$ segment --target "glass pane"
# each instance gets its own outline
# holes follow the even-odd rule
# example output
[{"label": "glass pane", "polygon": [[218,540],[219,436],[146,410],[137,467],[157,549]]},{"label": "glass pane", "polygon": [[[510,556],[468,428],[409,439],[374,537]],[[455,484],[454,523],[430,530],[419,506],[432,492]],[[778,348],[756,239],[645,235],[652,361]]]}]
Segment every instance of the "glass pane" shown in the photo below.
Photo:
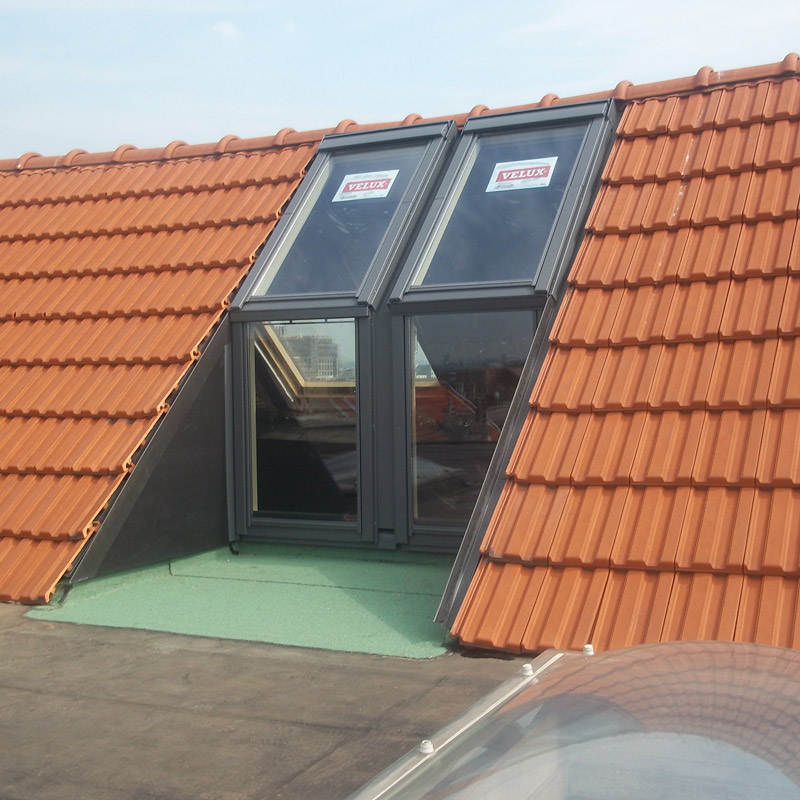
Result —
[{"label": "glass pane", "polygon": [[486,135],[477,140],[472,163],[460,189],[450,199],[442,228],[413,283],[423,286],[485,282],[532,280],[541,258],[587,128],[582,125],[506,134]]},{"label": "glass pane", "polygon": [[254,479],[254,510],[276,516],[347,520],[356,520],[358,475],[356,414],[355,325],[353,320],[259,323],[251,326],[251,344],[253,353]]},{"label": "glass pane", "polygon": [[531,311],[510,311],[417,316],[412,319],[414,342],[412,389],[413,425],[413,496],[415,521],[449,524],[465,524],[471,514],[512,399],[533,336],[534,318]]},{"label": "glass pane", "polygon": [[800,658],[795,651],[745,644],[695,642],[630,648],[586,659],[580,657],[549,673],[468,725],[419,765],[379,795],[384,800],[488,800],[492,798],[535,798],[539,800],[618,800],[622,798],[691,798],[698,800],[749,800],[755,798],[794,800],[800,796],[800,757],[796,741],[800,716]]},{"label": "glass pane", "polygon": [[296,236],[286,244],[287,252],[276,260],[253,294],[266,296],[330,293],[353,294],[358,290],[407,188],[424,150],[423,144],[402,148],[386,149],[366,154],[333,155],[315,200],[308,203],[305,219],[295,221]]}]

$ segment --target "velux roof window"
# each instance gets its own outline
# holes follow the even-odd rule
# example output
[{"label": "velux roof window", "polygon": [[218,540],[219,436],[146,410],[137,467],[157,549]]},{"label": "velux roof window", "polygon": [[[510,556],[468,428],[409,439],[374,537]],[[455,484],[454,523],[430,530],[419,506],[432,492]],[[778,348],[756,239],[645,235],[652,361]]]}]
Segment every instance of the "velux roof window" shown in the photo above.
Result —
[{"label": "velux roof window", "polygon": [[370,133],[326,137],[304,182],[254,269],[251,280],[244,287],[250,300],[273,305],[280,300],[293,306],[314,296],[347,305],[354,301],[369,302],[405,240],[430,186],[431,175],[439,169],[445,150],[455,133],[453,123],[441,123]]},{"label": "velux roof window", "polygon": [[238,452],[237,527],[246,537],[441,550],[457,550],[469,522],[494,453],[503,440],[519,386],[531,377],[525,363],[538,329],[552,321],[554,287],[564,277],[588,207],[584,185],[595,177],[611,128],[609,103],[597,103],[470,119],[460,134],[452,122],[326,137],[306,177],[233,304],[236,383],[243,386],[238,401]]},{"label": "velux roof window", "polygon": [[393,295],[394,301],[419,299],[426,296],[454,297],[472,289],[475,296],[483,296],[487,286],[492,288],[492,296],[547,293],[565,245],[565,234],[573,224],[580,190],[597,156],[598,136],[606,122],[602,113],[607,103],[589,103],[574,107],[563,107],[478,118],[468,120],[449,168]]}]

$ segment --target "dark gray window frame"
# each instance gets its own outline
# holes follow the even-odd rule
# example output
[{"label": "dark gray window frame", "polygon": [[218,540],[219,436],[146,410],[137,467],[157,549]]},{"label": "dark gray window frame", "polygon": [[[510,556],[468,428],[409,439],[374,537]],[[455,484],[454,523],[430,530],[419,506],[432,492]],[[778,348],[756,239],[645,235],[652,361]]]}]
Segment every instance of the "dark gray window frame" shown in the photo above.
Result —
[{"label": "dark gray window frame", "polygon": [[[348,134],[325,136],[306,176],[231,304],[232,333],[233,463],[233,517],[235,538],[291,540],[300,543],[373,544],[395,546],[379,531],[395,529],[394,511],[386,519],[387,509],[396,507],[397,479],[390,487],[376,481],[376,452],[385,438],[394,436],[379,418],[375,400],[375,385],[390,379],[390,360],[379,356],[380,347],[391,346],[390,317],[376,321],[375,308],[385,303],[400,264],[444,168],[458,131],[452,121]],[[356,327],[357,368],[356,383],[357,423],[360,443],[372,438],[366,432],[375,431],[378,444],[371,440],[369,447],[358,446],[359,513],[357,522],[309,521],[272,517],[254,512],[252,498],[253,457],[250,427],[251,421],[249,323],[288,320],[298,321],[316,319],[354,319]],[[416,143],[426,144],[417,169],[380,244],[357,293],[280,296],[254,295],[254,291],[293,232],[293,225],[314,200],[316,189],[326,172],[330,159],[336,154],[389,148]]]},{"label": "dark gray window frame", "polygon": [[[393,311],[408,313],[427,310],[434,304],[455,310],[467,303],[473,308],[494,308],[501,301],[505,307],[521,308],[542,305],[547,297],[553,294],[560,276],[559,266],[563,261],[565,247],[569,247],[570,234],[586,183],[594,164],[594,154],[608,115],[609,101],[592,102],[486,116],[469,119],[465,125],[457,148],[433,200],[430,210],[391,295],[390,306]],[[531,280],[424,286],[413,286],[412,282],[421,261],[428,251],[432,240],[441,229],[448,202],[469,166],[470,156],[482,135],[531,131],[580,124],[586,125],[583,141],[576,158],[567,187],[554,221],[541,259]]]},{"label": "dark gray window frame", "polygon": [[[328,135],[322,141],[309,170],[232,303],[231,310],[233,320],[259,320],[267,314],[276,319],[300,315],[307,319],[348,315],[365,316],[379,304],[397,265],[404,255],[406,245],[424,209],[432,183],[439,174],[457,132],[453,121],[359,133]],[[271,296],[253,294],[262,279],[279,257],[288,239],[293,236],[296,224],[301,224],[307,207],[315,202],[319,184],[323,179],[334,155],[427,143],[415,173],[371,262],[358,292]]]}]

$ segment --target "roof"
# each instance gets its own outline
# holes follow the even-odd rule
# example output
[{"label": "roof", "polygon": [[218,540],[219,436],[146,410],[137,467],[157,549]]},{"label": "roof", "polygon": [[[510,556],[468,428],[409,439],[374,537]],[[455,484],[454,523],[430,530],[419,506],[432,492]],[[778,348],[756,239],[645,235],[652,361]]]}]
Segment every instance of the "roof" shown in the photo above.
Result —
[{"label": "roof", "polygon": [[[299,132],[286,128],[274,135],[250,140],[229,136],[212,145],[188,145],[179,141],[148,151],[124,144],[111,153],[87,153],[78,149],[57,157],[28,153],[17,159],[0,160],[0,413],[0,601],[44,602],[102,523],[102,519],[187,376],[297,184],[323,135],[434,121],[410,113],[402,122],[359,125],[347,118],[331,129]],[[700,97],[715,87],[799,73],[800,59],[793,53],[778,64],[719,73],[705,66],[695,76],[637,87],[623,80],[614,90],[567,99],[548,94],[537,102],[495,113],[613,97],[648,109],[638,118],[644,134],[632,129],[626,137],[643,140],[660,132],[644,98],[690,92]],[[610,180],[606,189],[647,189],[653,180]],[[467,117],[491,113],[485,105],[445,118],[463,124]],[[779,98],[775,114],[793,101]]]},{"label": "roof", "polygon": [[0,600],[45,602],[99,525],[99,517],[131,470],[141,447],[166,412],[173,395],[198,358],[200,351],[299,181],[317,146],[313,140],[287,145],[274,138],[240,150],[230,138],[212,147],[188,147],[176,143],[154,154],[121,147],[116,153],[91,156],[75,152],[57,160],[27,155],[14,164],[0,162],[0,426]]},{"label": "roof", "polygon": [[550,339],[549,351],[532,394],[527,419],[507,468],[502,494],[482,542],[479,566],[452,629],[463,644],[518,652],[579,648],[590,641],[599,650],[669,640],[733,640],[800,648],[800,383],[800,236],[797,229],[800,198],[800,78],[777,70],[628,103]]}]

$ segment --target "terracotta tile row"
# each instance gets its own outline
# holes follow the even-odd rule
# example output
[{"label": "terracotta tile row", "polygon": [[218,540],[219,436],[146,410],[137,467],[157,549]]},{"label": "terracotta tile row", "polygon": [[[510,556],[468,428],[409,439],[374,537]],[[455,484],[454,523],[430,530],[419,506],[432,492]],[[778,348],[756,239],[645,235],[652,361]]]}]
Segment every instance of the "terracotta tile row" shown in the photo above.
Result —
[{"label": "terracotta tile row", "polygon": [[136,272],[159,272],[192,268],[212,269],[221,266],[245,266],[251,263],[257,250],[274,227],[274,223],[255,223],[228,228],[184,229],[165,231],[36,240],[23,240],[0,242],[0,263],[4,263],[4,276],[8,279],[38,277],[96,276],[110,274],[130,274]]},{"label": "terracotta tile row", "polygon": [[176,388],[185,369],[185,364],[180,363],[164,365],[107,365],[10,366],[0,367],[0,415],[23,417],[95,417],[128,418],[152,417],[165,411],[167,399]]},{"label": "terracotta tile row", "polygon": [[300,180],[316,148],[310,144],[293,148],[191,159],[180,159],[54,170],[29,170],[18,173],[0,173],[0,206],[62,203],[77,200],[90,200],[223,189],[293,182]]},{"label": "terracotta tile row", "polygon": [[597,485],[796,486],[800,484],[800,451],[795,452],[794,445],[800,435],[800,408],[772,409],[747,409],[671,411],[646,411],[593,413],[537,412],[530,415],[507,467],[507,474],[521,484],[572,485]]},{"label": "terracotta tile row", "polygon": [[0,366],[67,365],[86,365],[117,364],[127,366],[138,364],[187,364],[198,356],[194,348],[222,314],[221,308],[219,312],[211,313],[175,315],[167,326],[162,316],[121,317],[100,319],[35,320],[0,323],[0,336],[4,344],[0,357]]},{"label": "terracotta tile row", "polygon": [[711,410],[769,408],[773,410],[800,406],[800,340],[795,336],[790,338],[739,339],[731,341],[669,344],[665,345],[632,345],[616,348],[552,347],[542,368],[543,379],[536,383],[530,405],[543,411],[594,412],[650,410],[655,411],[704,409]]},{"label": "terracotta tile row", "polygon": [[675,179],[686,180],[703,176],[709,177],[722,174],[774,168],[784,169],[800,163],[800,119],[785,119],[766,124],[754,124],[743,127],[728,127],[667,135],[640,137],[625,141],[617,150],[604,171],[603,180],[609,184],[666,182]]},{"label": "terracotta tile row", "polygon": [[725,225],[743,221],[778,220],[797,217],[800,198],[800,165],[787,167],[710,176],[670,180],[663,183],[634,183],[604,184],[588,222],[589,231],[599,234],[648,232],[692,226]]},{"label": "terracotta tile row", "polygon": [[113,475],[130,471],[132,467],[130,457],[142,443],[155,422],[157,418],[122,419],[48,418],[0,417],[0,473],[35,474]]},{"label": "terracotta tile row", "polygon": [[15,602],[27,604],[38,604],[48,602],[52,596],[56,583],[69,568],[85,544],[86,540],[68,541],[49,541],[14,538],[0,538],[0,602]]},{"label": "terracotta tile row", "polygon": [[590,236],[575,263],[570,278],[570,283],[578,288],[636,286],[677,282],[708,281],[730,277],[735,279],[774,276],[790,273],[800,273],[800,238],[796,235],[798,219],[792,219],[657,231],[646,233],[595,235]]},{"label": "terracotta tile row", "polygon": [[692,131],[700,131],[716,128],[750,125],[766,120],[786,119],[800,116],[800,102],[798,98],[800,82],[795,77],[783,80],[768,80],[701,91],[682,97],[672,96],[647,99],[629,104],[620,126],[620,134],[626,138],[650,136],[667,133],[677,134]]},{"label": "terracotta tile row", "polygon": [[82,200],[54,205],[39,205],[0,208],[0,242],[20,239],[45,239],[103,234],[117,234],[224,226],[255,222],[267,223],[275,220],[282,200],[286,200],[286,186],[278,185],[211,190],[142,197],[130,197],[94,200]]},{"label": "terracotta tile row", "polygon": [[662,641],[741,641],[788,648],[800,647],[800,582],[797,577],[751,577],[733,574],[681,573],[547,567],[483,561],[452,630],[463,643],[513,652],[540,652],[548,648],[577,649],[590,642],[599,651]]},{"label": "terracotta tile row", "polygon": [[800,275],[768,277],[751,277],[740,280],[695,281],[687,284],[668,284],[631,287],[571,289],[561,306],[550,337],[552,343],[564,347],[622,347],[628,345],[641,346],[668,343],[768,338],[794,336],[800,333]]},{"label": "terracotta tile row", "polygon": [[490,560],[548,566],[609,567],[619,569],[756,574],[800,576],[800,488],[776,488],[660,486],[522,486],[510,482],[506,487],[497,513],[488,530],[481,550]]},{"label": "terracotta tile row", "polygon": [[4,541],[3,537],[34,539],[86,539],[96,528],[92,522],[106,506],[112,494],[125,477],[121,472],[114,475],[93,476],[85,475],[26,474],[0,474],[0,507],[2,514],[0,529],[0,544]]},{"label": "terracotta tile row", "polygon": [[227,293],[246,275],[246,268],[235,266],[226,268],[173,270],[160,272],[71,277],[22,278],[0,281],[0,320],[51,319],[65,319],[83,317],[104,317],[177,314],[207,311],[214,312],[226,307]]}]

